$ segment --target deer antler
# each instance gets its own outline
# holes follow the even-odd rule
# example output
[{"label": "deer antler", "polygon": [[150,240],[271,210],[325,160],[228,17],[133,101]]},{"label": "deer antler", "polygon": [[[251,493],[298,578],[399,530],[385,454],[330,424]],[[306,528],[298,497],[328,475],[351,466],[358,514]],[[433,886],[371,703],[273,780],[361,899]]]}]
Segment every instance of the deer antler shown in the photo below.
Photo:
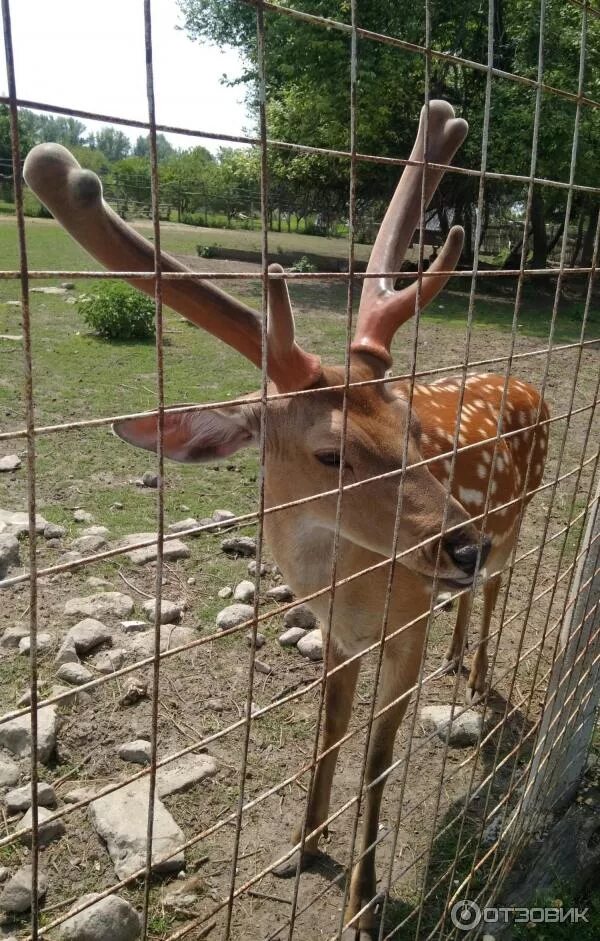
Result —
[{"label": "deer antler", "polygon": [[[409,160],[422,162],[419,166],[406,165],[384,218],[370,257],[367,272],[398,271],[419,221],[421,209],[426,109],[423,107],[416,141]],[[352,352],[371,354],[389,367],[392,361],[390,349],[394,335],[398,328],[415,313],[417,282],[401,290],[394,290],[394,278],[387,276],[364,280]],[[435,100],[429,103],[428,123],[427,162],[447,165],[467,135],[468,125],[464,120],[455,118],[452,106],[445,101]],[[444,287],[451,274],[434,272],[451,272],[455,267],[461,254],[464,232],[459,225],[451,229],[440,253],[422,280],[421,307],[425,307]],[[445,171],[428,166],[425,185],[425,207],[429,203]]]},{"label": "deer antler", "polygon": [[[58,144],[39,144],[28,154],[24,167],[25,181],[66,230],[96,259],[112,271],[154,271],[154,247],[125,223],[103,200],[101,182],[95,174],[82,168],[68,150]],[[198,326],[217,337],[241,353],[260,368],[261,364],[261,321],[255,311],[210,283],[198,277],[191,279],[163,281],[164,302]],[[289,298],[287,303],[272,303],[269,328],[268,373],[280,392],[294,391],[308,387],[318,380],[321,370],[319,358],[300,349],[295,343],[293,318]],[[167,254],[161,253],[162,272],[189,272],[188,268]],[[138,289],[153,296],[153,280],[127,278]],[[287,289],[283,281],[270,284],[270,296],[287,297]]]}]

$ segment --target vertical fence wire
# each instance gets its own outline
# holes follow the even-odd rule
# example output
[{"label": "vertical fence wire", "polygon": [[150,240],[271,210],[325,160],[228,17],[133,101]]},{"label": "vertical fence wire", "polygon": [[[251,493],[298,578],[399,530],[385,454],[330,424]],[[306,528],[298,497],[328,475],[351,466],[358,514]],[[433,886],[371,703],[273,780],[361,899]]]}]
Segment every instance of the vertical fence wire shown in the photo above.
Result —
[{"label": "vertical fence wire", "polygon": [[164,566],[165,502],[164,498],[165,478],[164,448],[165,406],[162,274],[159,183],[152,31],[152,9],[151,0],[144,0],[143,10],[147,100],[149,123],[149,150],[151,178],[152,215],[154,250],[154,289],[156,345],[157,419],[157,438],[156,443],[158,482],[156,513],[157,525],[157,553],[156,562],[152,683],[150,773],[148,783],[148,811],[146,836],[142,926],[142,938],[146,941],[149,921],[157,781],[157,753],[159,724],[160,668],[162,609],[162,593]]},{"label": "vertical fence wire", "polygon": [[33,361],[28,259],[21,172],[19,119],[10,1],[2,0],[3,25],[9,100],[11,157],[13,174],[20,270],[21,317],[23,341],[23,388],[22,392],[26,424],[28,533],[29,551],[29,590],[30,734],[31,854],[31,939],[38,941],[40,880],[39,853],[40,846],[39,827],[38,783],[39,778],[38,719],[38,607],[36,491],[36,451]]}]

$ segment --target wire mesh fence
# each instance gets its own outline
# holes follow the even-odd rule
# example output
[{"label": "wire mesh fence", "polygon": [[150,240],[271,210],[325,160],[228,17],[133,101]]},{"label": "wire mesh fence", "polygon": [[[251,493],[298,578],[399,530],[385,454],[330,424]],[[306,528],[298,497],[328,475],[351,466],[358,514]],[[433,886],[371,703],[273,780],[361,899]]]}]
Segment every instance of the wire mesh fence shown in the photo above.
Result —
[{"label": "wire mesh fence", "polygon": [[[599,14],[588,2],[569,2],[580,14],[579,68],[574,91],[544,79],[545,0],[540,0],[537,77],[508,72],[496,65],[494,0],[487,7],[485,62],[436,49],[429,0],[424,0],[424,43],[362,28],[356,0],[335,19],[260,0],[244,3],[256,16],[258,128],[255,136],[219,138],[257,147],[261,163],[261,268],[250,272],[206,266],[201,279],[162,253],[157,131],[212,137],[211,131],[160,126],[155,117],[151,1],[143,0],[149,120],[142,122],[19,99],[15,76],[9,0],[2,0],[12,144],[19,265],[0,272],[1,283],[19,282],[23,354],[23,406],[0,440],[26,446],[28,559],[22,570],[7,570],[1,583],[9,617],[28,622],[28,697],[2,704],[0,745],[29,760],[30,817],[5,819],[0,860],[30,865],[31,915],[13,917],[11,930],[28,940],[56,936],[67,919],[118,893],[140,912],[136,938],[227,938],[453,938],[486,925],[461,923],[463,899],[483,909],[493,904],[520,850],[580,781],[591,740],[598,697],[598,365],[593,313],[600,227],[596,226],[591,265],[574,267],[570,221],[576,196],[600,196],[600,185],[577,182],[580,117],[598,110],[587,75],[589,22]],[[113,389],[111,414],[69,398],[67,413],[36,406],[49,362],[36,331],[34,283],[56,278],[131,280],[156,299],[155,359],[144,358],[144,381],[153,382],[152,408],[122,408],[120,388]],[[142,128],[149,132],[152,191],[152,245],[145,247],[102,209],[97,189],[62,157],[30,167],[28,180],[66,228],[109,269],[39,266],[24,218],[18,111],[26,107]],[[103,539],[55,562],[40,535],[39,496],[46,505],[52,455],[72,455],[86,441],[84,465],[101,487],[105,456],[134,461],[106,444],[107,426],[158,455],[154,530],[108,547]],[[270,139],[267,106],[268,17],[280,17],[349,39],[349,148],[343,151]],[[268,160],[274,150],[318,155],[346,162],[348,181],[348,270],[310,273],[270,268]],[[77,689],[49,687],[43,628],[68,613],[88,616],[87,607],[63,606],[74,585],[89,591],[89,571],[97,589],[118,586],[150,602],[153,629],[104,668],[79,676]],[[423,62],[421,151],[408,157],[380,157],[358,151],[360,47],[375,43]],[[217,543],[225,527],[255,539],[229,544],[229,551],[253,554],[251,605],[234,624],[194,631],[163,623],[165,592],[185,594],[203,613],[214,610]],[[236,380],[216,402],[197,379],[202,405],[171,406],[189,391],[168,377],[178,361],[164,307],[171,307],[239,351],[222,362]],[[431,178],[445,173],[453,179],[473,178],[477,188],[472,262],[454,271],[451,245],[428,267],[424,251]],[[168,526],[180,506],[171,481],[204,488],[209,501],[218,492],[207,470],[183,479],[164,458],[227,457],[250,442],[258,449],[258,463],[229,466],[245,480],[233,489],[243,513]],[[448,62],[485,83],[479,169],[454,166],[439,140],[463,127],[433,100],[432,67]],[[529,174],[490,171],[487,154],[496,82],[527,88],[533,113]],[[366,273],[356,269],[357,178],[365,162],[405,170],[403,197],[382,222],[393,252],[377,241]],[[505,270],[480,265],[486,186],[523,186],[522,238],[517,264]],[[544,102],[556,98],[572,109],[573,131],[568,180],[538,177],[538,142]],[[528,267],[530,221],[537,190],[557,191],[565,201],[557,264]],[[322,630],[322,665],[292,658],[275,644],[278,623],[302,604],[317,612]],[[503,334],[477,321],[483,291],[507,282],[512,314]],[[444,324],[445,293],[432,321],[421,312],[447,280],[464,295],[464,333]],[[333,370],[294,345],[287,283],[301,298],[300,332],[342,364]],[[520,334],[528,287],[543,284],[550,316],[532,338]],[[132,731],[145,741],[146,766],[127,776],[114,760],[115,745]],[[346,312],[334,324],[304,316],[303,305],[326,285]],[[416,271],[401,271],[398,244],[408,236],[407,203],[418,230]],[[566,335],[561,314],[570,283],[582,287],[579,324]],[[260,302],[259,316],[210,292],[218,283]],[[261,370],[260,392],[240,396],[250,376],[234,365],[240,351]],[[189,795],[168,782],[195,757],[202,768]],[[124,854],[112,829],[135,817],[137,843]],[[408,319],[390,351],[391,331],[371,314],[391,302],[394,329]],[[468,622],[484,626],[468,650],[472,670],[463,678]],[[40,807],[40,782],[53,783],[59,806]],[[12,693],[26,679],[11,659],[6,684]],[[182,428],[202,435],[202,455],[179,437]],[[186,870],[180,893],[156,875]],[[153,560],[150,570],[125,564],[140,549]],[[280,593],[271,553],[295,591]],[[60,716],[58,762],[46,745]],[[170,562],[182,539],[192,561]],[[450,601],[458,606],[456,630],[444,613]],[[119,377],[128,364],[116,359],[111,367]]]}]

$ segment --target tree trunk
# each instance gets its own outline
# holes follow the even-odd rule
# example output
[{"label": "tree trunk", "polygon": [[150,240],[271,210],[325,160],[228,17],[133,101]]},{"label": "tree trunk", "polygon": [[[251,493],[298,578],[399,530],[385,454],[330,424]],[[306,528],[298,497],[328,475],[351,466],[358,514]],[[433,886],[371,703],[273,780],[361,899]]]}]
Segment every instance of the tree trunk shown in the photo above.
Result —
[{"label": "tree trunk", "polygon": [[532,199],[531,212],[531,220],[533,235],[533,254],[531,264],[534,269],[541,269],[546,267],[548,254],[548,248],[545,221],[545,208],[542,194],[538,190],[534,190]]},{"label": "tree trunk", "polygon": [[593,251],[600,210],[600,204],[592,207],[589,217],[588,224],[583,241],[581,256],[581,267],[591,267],[593,255]]},{"label": "tree trunk", "polygon": [[570,267],[575,267],[582,243],[585,214],[583,207],[580,213],[578,223],[577,233],[570,261]]}]

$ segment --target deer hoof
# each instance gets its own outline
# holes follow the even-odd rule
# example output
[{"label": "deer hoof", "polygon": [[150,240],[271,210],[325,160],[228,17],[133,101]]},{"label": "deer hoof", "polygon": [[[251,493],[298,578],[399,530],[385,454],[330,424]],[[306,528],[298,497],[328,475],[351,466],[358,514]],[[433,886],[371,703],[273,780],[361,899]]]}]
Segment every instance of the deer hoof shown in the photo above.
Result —
[{"label": "deer hoof", "polygon": [[375,937],[375,934],[369,930],[363,929],[356,929],[354,926],[344,931],[341,936],[341,941],[374,941]]},{"label": "deer hoof", "polygon": [[281,864],[272,870],[274,876],[285,879],[295,877],[298,870],[298,865],[300,861],[300,872],[304,872],[314,864],[321,854],[319,853],[311,853],[305,852],[301,855],[299,851],[296,851],[287,859]]},{"label": "deer hoof", "polygon": [[450,656],[445,656],[442,662],[441,668],[444,673],[449,673],[457,671],[459,662],[458,659]]},{"label": "deer hoof", "polygon": [[479,704],[482,700],[485,694],[485,690],[478,690],[468,684],[465,691],[465,701],[468,706],[473,706]]}]

